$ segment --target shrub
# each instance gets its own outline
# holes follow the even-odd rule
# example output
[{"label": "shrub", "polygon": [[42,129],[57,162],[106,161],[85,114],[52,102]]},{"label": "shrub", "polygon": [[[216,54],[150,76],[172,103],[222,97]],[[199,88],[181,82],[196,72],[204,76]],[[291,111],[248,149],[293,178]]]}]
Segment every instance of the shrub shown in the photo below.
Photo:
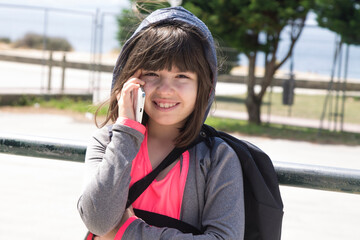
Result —
[{"label": "shrub", "polygon": [[[24,37],[20,39],[15,42],[15,47],[21,47],[39,49],[43,49],[44,40],[44,36],[39,34],[33,33],[27,33]],[[61,51],[70,51],[73,49],[70,43],[65,38],[57,37],[46,37],[46,50]]]},{"label": "shrub", "polygon": [[3,43],[9,44],[11,42],[10,38],[4,37],[0,37],[0,42]]}]

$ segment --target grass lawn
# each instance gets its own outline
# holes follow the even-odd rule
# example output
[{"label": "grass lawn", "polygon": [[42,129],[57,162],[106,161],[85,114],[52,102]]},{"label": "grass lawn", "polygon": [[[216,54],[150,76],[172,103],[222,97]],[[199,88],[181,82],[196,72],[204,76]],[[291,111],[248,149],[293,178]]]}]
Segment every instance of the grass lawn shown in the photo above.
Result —
[{"label": "grass lawn", "polygon": [[[291,116],[301,118],[317,119],[319,120],[322,114],[325,97],[324,95],[303,95],[297,94],[294,99],[294,103],[291,109]],[[215,108],[219,109],[246,112],[245,101],[245,95],[236,95],[232,96],[216,96]],[[282,93],[272,93],[271,98],[271,107],[270,104],[269,95],[265,95],[263,105],[261,110],[262,112],[267,114],[270,105],[271,115],[284,116],[289,116],[289,106],[283,105],[282,102]],[[360,124],[360,97],[347,96],[345,102],[345,113],[344,122],[358,124]],[[333,97],[332,101],[328,101],[328,107],[332,102],[332,106],[335,111],[336,101]],[[338,103],[338,111],[340,114],[341,106],[341,99]],[[329,110],[327,110],[326,118],[328,119]]]},{"label": "grass lawn", "polygon": [[260,125],[250,124],[247,121],[241,120],[228,119],[220,118],[209,117],[205,123],[214,127],[218,130],[228,132],[242,134],[240,135],[256,136],[272,138],[285,139],[299,141],[306,141],[315,143],[326,144],[360,145],[360,133],[340,132],[334,132],[326,130],[319,131],[318,129],[305,127],[284,125],[278,124],[264,124]]},{"label": "grass lawn", "polygon": [[[316,128],[312,128],[274,124],[264,124],[260,125],[248,124],[248,121],[210,117],[205,122],[219,130],[246,135],[286,139],[301,141],[305,141],[330,144],[360,145],[360,134],[356,133],[342,132],[332,132],[324,130],[320,132]],[[98,106],[94,106],[91,101],[78,101],[68,98],[64,98],[59,100],[54,99],[47,101],[40,99],[33,99],[25,101],[22,105],[30,106],[35,104],[42,108],[52,108],[83,113],[89,112],[94,114]],[[296,96],[295,103],[292,109],[292,116],[298,117],[318,119],[321,113],[324,96],[315,96],[304,95],[300,96]],[[216,108],[237,111],[246,111],[244,104],[244,96],[218,96],[216,100]],[[347,98],[347,109],[346,118],[347,122],[351,122],[360,124],[360,98]],[[273,99],[271,107],[272,114],[277,115],[287,116],[288,112],[288,106],[281,105],[281,94],[277,94],[273,93]],[[99,115],[102,116],[106,115],[107,105],[100,109]],[[265,102],[262,111],[267,111],[266,107],[269,102]]]}]

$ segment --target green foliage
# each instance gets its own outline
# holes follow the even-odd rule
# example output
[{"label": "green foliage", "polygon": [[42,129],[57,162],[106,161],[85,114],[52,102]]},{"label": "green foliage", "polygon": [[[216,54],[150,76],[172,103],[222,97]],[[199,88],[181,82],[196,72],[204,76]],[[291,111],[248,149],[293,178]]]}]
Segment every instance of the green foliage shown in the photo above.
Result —
[{"label": "green foliage", "polygon": [[133,9],[123,9],[120,15],[117,16],[117,20],[119,28],[117,35],[117,38],[121,46],[122,46],[129,37],[133,34],[137,27],[146,16],[150,13],[158,9],[171,6],[166,0],[141,0],[143,1],[135,0],[130,0]]},{"label": "green foliage", "polygon": [[118,27],[117,38],[121,46],[124,45],[125,41],[129,38],[136,29],[136,28],[140,22],[140,21],[139,17],[134,14],[131,10],[127,9],[123,9],[121,14],[117,16],[117,20],[119,28]]},{"label": "green foliage", "polygon": [[[183,0],[183,6],[191,11],[206,23],[215,36],[221,38],[230,46],[241,52],[248,54],[259,51],[269,52],[276,47],[281,31],[290,21],[294,21],[305,18],[312,5],[313,0],[284,0],[280,1],[274,0]],[[260,39],[260,34],[264,34],[269,37],[264,41]]]},{"label": "green foliage", "polygon": [[316,0],[315,12],[317,15],[317,19],[319,26],[326,28],[340,35],[343,43],[350,44],[360,45],[360,0]]},{"label": "green foliage", "polygon": [[[145,0],[141,1],[131,0],[130,1],[133,6],[133,9],[123,9],[120,15],[117,16],[117,20],[119,28],[117,35],[117,38],[121,46],[125,43],[125,42],[134,32],[142,20],[150,13],[158,9],[171,6],[166,0]],[[219,74],[228,74],[231,70],[234,65],[237,65],[239,52],[220,39],[218,39],[220,46],[218,50],[218,61],[220,64]],[[201,9],[198,9],[198,13],[195,12],[195,15],[199,16],[202,11]],[[135,7],[136,11],[133,10]]]},{"label": "green foliage", "polygon": [[39,103],[41,107],[50,108],[55,108],[65,110],[71,110],[77,112],[85,113],[87,112],[91,112],[92,106],[92,101],[83,101],[75,99],[64,97],[59,99],[52,98],[48,100],[42,100],[37,103]]},{"label": "green foliage", "polygon": [[3,43],[8,43],[6,44],[10,43],[11,43],[11,42],[10,38],[4,37],[0,37],[0,42]]},{"label": "green foliage", "polygon": [[[44,41],[44,36],[39,34],[33,33],[27,33],[24,37],[16,41],[14,46],[17,47],[21,47],[39,49],[43,49]],[[46,37],[46,50],[61,51],[70,51],[73,49],[70,43],[66,39],[59,37]]]},{"label": "green foliage", "polygon": [[40,99],[35,96],[23,95],[21,96],[20,96],[18,100],[12,105],[17,106],[27,106],[32,105]]},{"label": "green foliage", "polygon": [[[69,110],[75,112],[85,113],[89,112],[94,114],[98,106],[93,105],[91,100],[84,100],[80,98],[70,97],[60,97],[43,96],[23,95],[15,102],[10,106],[32,106],[36,105],[43,108],[51,108],[65,110]],[[104,105],[104,106],[100,111],[100,115],[106,115],[108,105]]]},{"label": "green foliage", "polygon": [[[221,39],[224,43],[223,45],[236,49],[237,53],[242,52],[248,54],[259,51],[270,52],[277,47],[281,30],[291,21],[295,21],[305,18],[309,10],[313,5],[313,0],[284,0],[280,1],[274,0],[183,0],[183,7],[189,10],[206,23],[216,39]],[[118,38],[121,44],[131,35],[141,20],[138,16],[145,14],[150,11],[169,5],[164,1],[139,1],[131,0],[132,5],[137,3],[139,14],[134,14],[132,10],[126,9],[119,15],[118,20],[119,26]],[[264,34],[268,36],[265,41],[260,39],[260,34]],[[235,57],[231,56],[232,60]]]}]

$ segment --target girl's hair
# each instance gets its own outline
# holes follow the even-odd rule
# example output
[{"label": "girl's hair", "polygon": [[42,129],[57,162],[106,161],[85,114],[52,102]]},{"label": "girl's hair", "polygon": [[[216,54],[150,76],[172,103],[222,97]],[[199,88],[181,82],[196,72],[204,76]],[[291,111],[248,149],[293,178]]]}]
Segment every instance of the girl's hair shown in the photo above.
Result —
[{"label": "girl's hair", "polygon": [[[152,71],[156,71],[165,69],[170,70],[174,65],[181,71],[188,71],[196,73],[198,78],[198,85],[196,103],[193,111],[188,117],[184,125],[180,130],[180,133],[175,142],[176,147],[182,147],[190,144],[197,137],[203,123],[208,102],[213,86],[212,80],[213,74],[205,54],[205,48],[210,49],[206,40],[195,28],[188,24],[173,20],[171,21],[164,21],[150,25],[146,28],[140,31],[134,38],[130,39],[127,46],[131,51],[123,68],[116,66],[115,71],[116,81],[113,87],[111,96],[109,100],[109,107],[106,119],[99,127],[105,126],[110,121],[115,122],[118,116],[116,93],[120,92],[125,82],[139,69],[143,69]],[[147,123],[148,117],[145,111],[143,124]]]}]

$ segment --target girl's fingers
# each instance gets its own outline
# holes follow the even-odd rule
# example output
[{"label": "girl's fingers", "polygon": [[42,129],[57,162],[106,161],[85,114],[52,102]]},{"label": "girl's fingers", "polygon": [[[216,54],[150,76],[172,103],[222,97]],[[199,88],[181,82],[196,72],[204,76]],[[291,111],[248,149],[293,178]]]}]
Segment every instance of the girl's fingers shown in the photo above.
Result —
[{"label": "girl's fingers", "polygon": [[140,79],[142,72],[142,71],[143,70],[139,69],[134,73],[133,77]]},{"label": "girl's fingers", "polygon": [[127,82],[131,82],[136,83],[142,85],[146,84],[145,83],[142,79],[141,81],[142,70],[140,69],[139,68]]},{"label": "girl's fingers", "polygon": [[117,97],[118,101],[120,99],[120,95],[122,95],[124,97],[129,97],[131,98],[132,93],[136,90],[141,86],[145,84],[145,82],[144,81],[140,79],[142,72],[142,71],[140,68],[139,71],[138,69],[130,79],[125,82],[121,91],[121,94],[118,94]]},{"label": "girl's fingers", "polygon": [[134,75],[125,82],[121,90],[116,95],[118,103],[118,110],[119,116],[126,117],[131,119],[135,119],[134,104],[136,100],[137,91],[140,86],[145,84],[145,82],[140,79],[142,73],[141,69],[135,72]]}]

